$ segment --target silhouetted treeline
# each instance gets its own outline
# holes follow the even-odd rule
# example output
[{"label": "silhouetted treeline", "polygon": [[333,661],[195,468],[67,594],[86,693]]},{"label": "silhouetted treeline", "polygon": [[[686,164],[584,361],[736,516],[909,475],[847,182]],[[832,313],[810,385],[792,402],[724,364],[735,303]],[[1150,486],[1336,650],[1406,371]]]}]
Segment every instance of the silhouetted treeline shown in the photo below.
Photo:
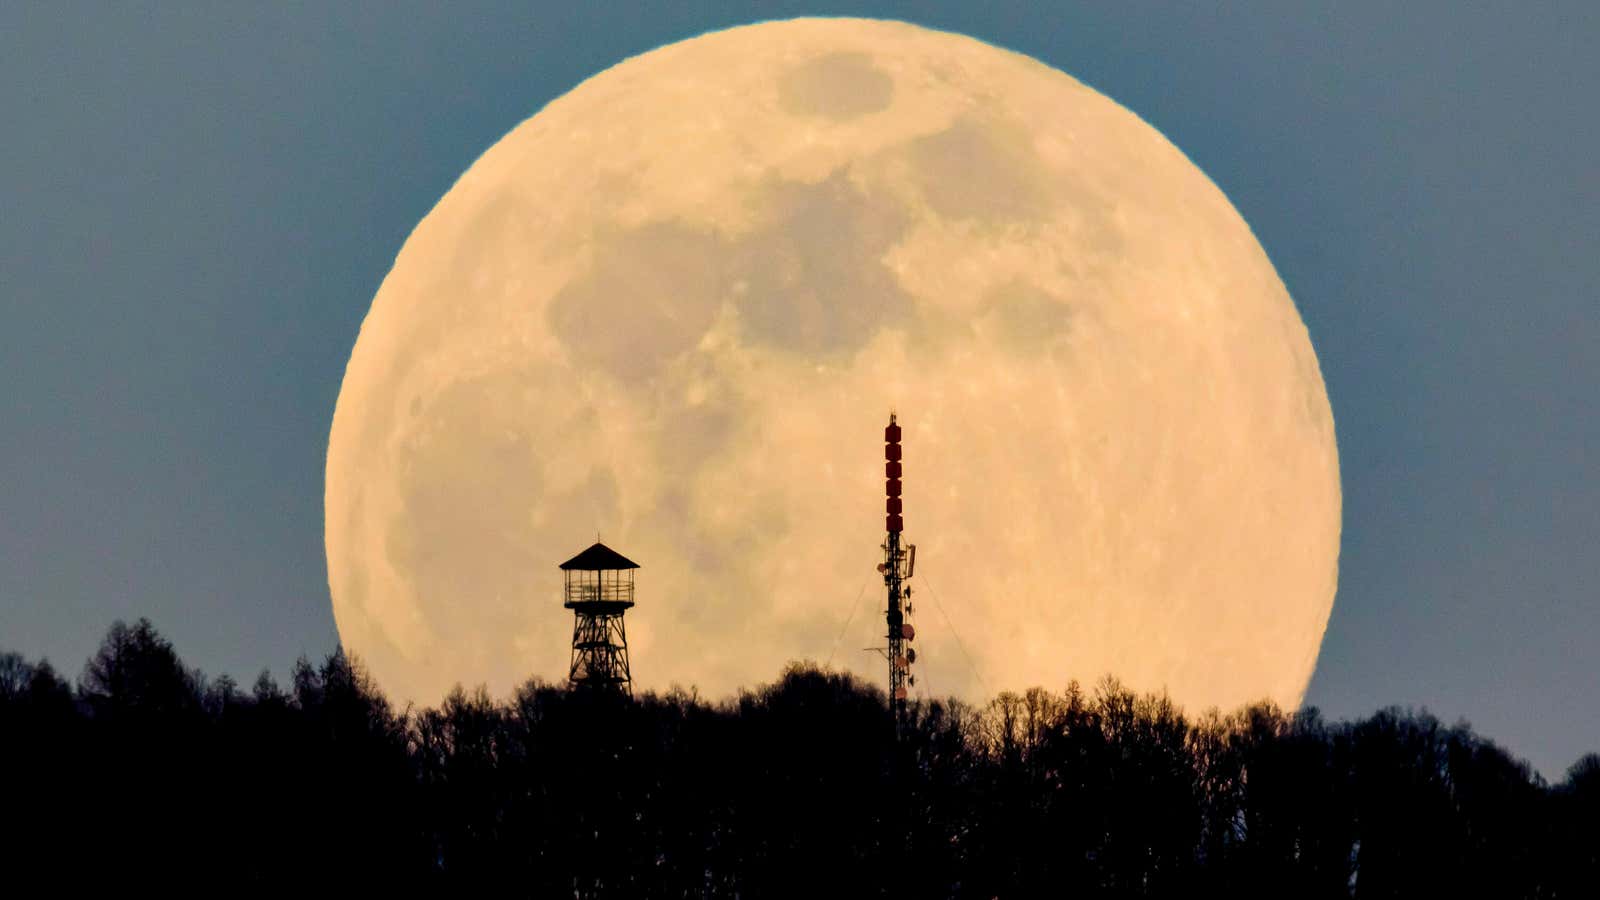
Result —
[{"label": "silhouetted treeline", "polygon": [[283,687],[265,673],[249,688],[190,669],[148,622],[114,625],[73,686],[47,664],[0,654],[0,859],[14,889],[31,868],[65,884],[96,878],[155,888],[200,880],[225,889],[271,884],[314,893],[338,884],[405,893],[485,884],[511,896],[710,897],[1030,897],[1034,896],[1593,897],[1600,882],[1600,754],[1584,757],[1554,786],[1464,725],[1445,726],[1426,714],[1388,709],[1362,721],[1327,723],[1311,710],[1288,714],[1267,705],[1188,718],[1162,697],[1137,696],[1108,680],[1091,692],[1003,694],[980,707],[958,702],[915,703],[903,740],[896,742],[881,691],[850,676],[795,664],[775,683],[714,703],[680,691],[622,700],[529,681],[507,703],[459,690],[437,709],[394,710],[360,668],[339,652],[315,666],[302,658]]}]

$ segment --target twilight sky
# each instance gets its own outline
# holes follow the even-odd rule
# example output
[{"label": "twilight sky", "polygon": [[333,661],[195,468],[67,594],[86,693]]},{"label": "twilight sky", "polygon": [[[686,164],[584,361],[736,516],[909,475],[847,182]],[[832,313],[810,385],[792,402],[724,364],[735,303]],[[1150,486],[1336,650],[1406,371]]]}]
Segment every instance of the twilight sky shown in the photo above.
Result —
[{"label": "twilight sky", "polygon": [[1363,715],[1384,704],[1425,706],[1445,720],[1463,718],[1555,779],[1582,751],[1600,749],[1600,594],[1600,480],[1586,462],[1600,447],[1600,87],[1600,9],[1585,1],[1488,12],[1445,3],[1306,5],[1238,3],[1221,13],[1174,3],[816,5],[666,4],[652,11],[595,12],[575,4],[276,5],[270,9],[157,6],[135,12],[96,4],[7,4],[0,16],[0,465],[0,645],[76,673],[112,619],[150,616],[191,664],[241,678],[335,646],[322,545],[323,462],[334,401],[363,314],[406,235],[474,158],[513,126],[602,67],[667,42],[754,19],[829,13],[895,18],[966,34],[1034,56],[1092,85],[1160,129],[1220,186],[1256,232],[1301,310],[1320,359],[1337,423],[1345,497],[1340,590],[1308,701],[1333,716]]}]

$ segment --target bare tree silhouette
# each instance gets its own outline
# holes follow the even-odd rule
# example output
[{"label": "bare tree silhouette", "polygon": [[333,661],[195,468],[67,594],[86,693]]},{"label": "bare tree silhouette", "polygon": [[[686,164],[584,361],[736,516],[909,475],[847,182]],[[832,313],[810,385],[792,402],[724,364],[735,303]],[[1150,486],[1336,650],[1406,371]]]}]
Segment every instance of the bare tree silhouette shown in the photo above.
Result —
[{"label": "bare tree silhouette", "polygon": [[1313,709],[1290,714],[1267,704],[1188,717],[1163,696],[1138,695],[1108,677],[1093,688],[1001,694],[980,707],[954,700],[912,702],[897,741],[883,691],[846,674],[794,663],[777,680],[715,703],[683,689],[628,698],[529,681],[505,701],[459,687],[438,708],[394,710],[358,662],[341,652],[292,665],[286,690],[264,671],[249,689],[186,668],[171,644],[143,620],[112,625],[73,689],[48,663],[0,653],[1,846],[14,880],[29,869],[246,889],[336,884],[409,893],[484,885],[521,894],[591,897],[993,896],[1425,896],[1588,897],[1600,879],[1600,753],[1583,757],[1553,786],[1463,723],[1446,727],[1425,712],[1386,708],[1361,721],[1328,723]]}]

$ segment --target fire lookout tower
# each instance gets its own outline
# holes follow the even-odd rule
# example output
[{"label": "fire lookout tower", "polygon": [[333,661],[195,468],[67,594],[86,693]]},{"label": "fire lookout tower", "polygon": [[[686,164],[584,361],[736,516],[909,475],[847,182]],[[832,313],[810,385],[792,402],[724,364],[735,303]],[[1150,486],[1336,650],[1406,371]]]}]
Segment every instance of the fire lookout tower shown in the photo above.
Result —
[{"label": "fire lookout tower", "polygon": [[575,613],[569,680],[574,687],[613,690],[631,695],[631,678],[623,616],[626,610],[634,605],[634,571],[639,565],[598,542],[558,566],[565,575],[564,606]]}]

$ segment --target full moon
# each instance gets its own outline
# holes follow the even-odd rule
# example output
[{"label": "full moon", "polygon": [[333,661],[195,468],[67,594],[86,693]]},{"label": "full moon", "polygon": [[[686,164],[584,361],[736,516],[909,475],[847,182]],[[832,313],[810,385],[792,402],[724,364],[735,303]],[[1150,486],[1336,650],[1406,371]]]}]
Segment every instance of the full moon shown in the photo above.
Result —
[{"label": "full moon", "polygon": [[1189,710],[1266,700],[1297,707],[1312,673],[1336,591],[1341,498],[1333,418],[1307,330],[1262,247],[1217,186],[1156,130],[1113,101],[1043,63],[969,38],[885,20],[805,19],[733,28],[662,47],[595,75],[511,131],[468,169],[407,239],[360,329],[334,413],[327,457],[325,542],[339,636],[394,700],[436,704],[455,683],[504,695],[527,678],[566,679],[572,627],[556,565],[600,538],[639,564],[637,605],[626,617],[637,687],[693,686],[713,697],[775,678],[788,661],[809,659],[883,682],[883,579],[883,428],[892,409],[904,428],[905,540],[915,544],[916,695],[969,697],[1113,675],[1137,691],[1166,691]]}]

